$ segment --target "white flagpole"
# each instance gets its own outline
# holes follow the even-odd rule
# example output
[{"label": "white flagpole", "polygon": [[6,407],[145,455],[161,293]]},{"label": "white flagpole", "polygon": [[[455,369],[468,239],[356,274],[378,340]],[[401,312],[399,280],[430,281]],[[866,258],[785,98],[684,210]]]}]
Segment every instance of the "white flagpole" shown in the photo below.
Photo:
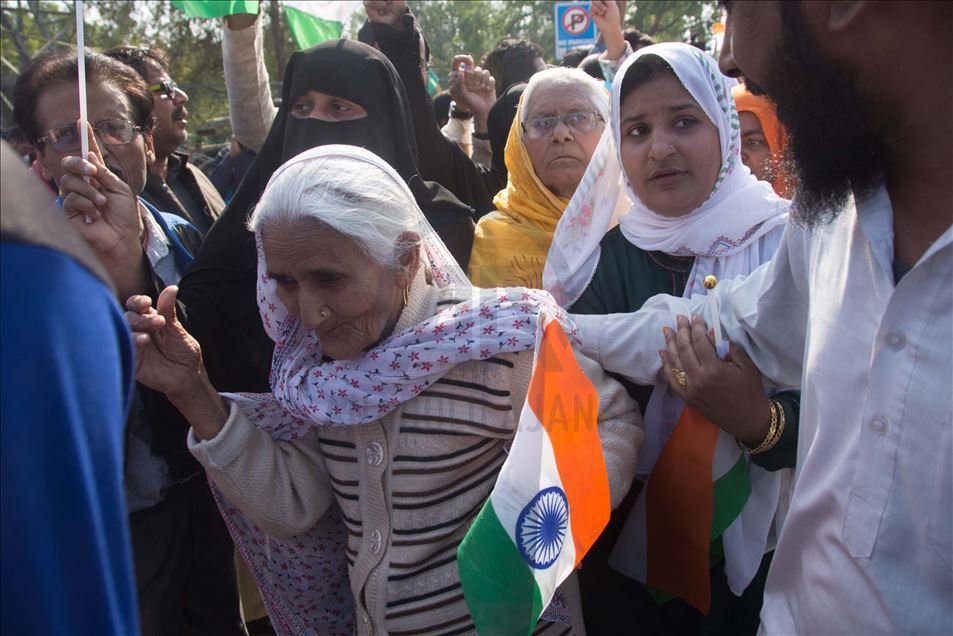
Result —
[{"label": "white flagpole", "polygon": [[[88,160],[89,146],[87,131],[87,108],[84,35],[84,0],[75,0],[78,71],[79,104],[80,118],[78,134],[80,134],[82,159]],[[90,224],[91,220],[88,215],[84,215],[85,224]],[[87,183],[90,178],[86,177]]]},{"label": "white flagpole", "polygon": [[720,310],[718,298],[714,292],[718,282],[716,276],[709,275],[704,278],[703,284],[707,291],[707,306],[709,313],[710,327],[713,329],[716,349],[720,357],[724,358],[728,351],[728,342],[723,340],[720,322]]}]

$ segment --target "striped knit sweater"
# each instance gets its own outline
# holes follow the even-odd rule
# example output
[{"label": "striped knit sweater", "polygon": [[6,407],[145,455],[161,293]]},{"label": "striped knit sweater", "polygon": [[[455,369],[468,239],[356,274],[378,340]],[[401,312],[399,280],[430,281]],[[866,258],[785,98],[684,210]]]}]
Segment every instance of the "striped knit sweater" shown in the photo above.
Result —
[{"label": "striped knit sweater", "polygon": [[[343,512],[348,536],[347,555],[359,634],[429,635],[471,633],[474,628],[460,587],[455,550],[490,492],[509,448],[528,388],[533,362],[532,350],[459,365],[417,397],[375,423],[350,427],[322,427],[294,442],[278,442],[246,420],[234,406],[225,427],[214,439],[200,442],[190,434],[189,446],[223,493],[265,531],[276,536],[293,536],[313,525],[335,499]],[[633,478],[636,450],[642,441],[641,420],[637,406],[618,383],[606,375],[596,363],[577,354],[577,359],[600,393],[599,429],[606,460],[613,508],[622,500]],[[418,279],[395,330],[407,329],[435,314],[441,307],[460,301],[451,290],[439,290]],[[568,626],[540,622],[538,633],[570,633]]]}]

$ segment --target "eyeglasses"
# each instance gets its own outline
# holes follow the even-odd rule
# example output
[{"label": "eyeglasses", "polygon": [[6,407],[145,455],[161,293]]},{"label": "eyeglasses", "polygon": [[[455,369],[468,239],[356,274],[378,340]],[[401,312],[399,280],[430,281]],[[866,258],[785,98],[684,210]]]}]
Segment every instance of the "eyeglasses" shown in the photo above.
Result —
[{"label": "eyeglasses", "polygon": [[[108,146],[116,146],[131,143],[135,133],[143,130],[143,126],[136,126],[123,119],[110,119],[99,122],[93,129],[98,140]],[[54,151],[63,154],[77,150],[81,147],[80,137],[78,133],[76,123],[49,130],[45,135],[37,140],[37,144],[48,144]]]},{"label": "eyeglasses", "polygon": [[164,96],[170,100],[174,98],[176,93],[179,89],[175,81],[170,79],[166,79],[147,87],[154,93],[164,93]]},{"label": "eyeglasses", "polygon": [[575,112],[569,114],[547,117],[524,121],[521,125],[524,133],[529,139],[539,139],[549,136],[554,130],[559,122],[562,122],[575,132],[582,133],[589,132],[597,126],[597,122],[604,122],[603,116],[593,112]]}]

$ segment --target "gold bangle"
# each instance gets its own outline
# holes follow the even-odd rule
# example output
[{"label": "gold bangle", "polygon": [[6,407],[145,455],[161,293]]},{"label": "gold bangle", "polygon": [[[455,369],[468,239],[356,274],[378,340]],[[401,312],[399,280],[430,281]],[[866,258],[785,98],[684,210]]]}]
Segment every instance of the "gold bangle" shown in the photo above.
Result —
[{"label": "gold bangle", "polygon": [[785,425],[785,416],[783,408],[776,400],[769,400],[769,407],[771,411],[771,420],[768,432],[762,442],[756,447],[752,448],[740,440],[736,440],[740,449],[744,452],[750,455],[760,454],[769,450],[776,446],[779,441]]},{"label": "gold bangle", "polygon": [[772,408],[777,416],[776,427],[771,435],[765,440],[761,446],[753,452],[760,453],[767,452],[776,446],[779,441],[784,428],[785,420],[784,410],[780,403],[774,400],[769,400]]},{"label": "gold bangle", "polygon": [[772,400],[777,406],[779,413],[779,423],[777,435],[777,438],[772,446],[772,447],[778,443],[785,428],[786,422],[786,418],[785,413],[783,407],[779,401]]}]

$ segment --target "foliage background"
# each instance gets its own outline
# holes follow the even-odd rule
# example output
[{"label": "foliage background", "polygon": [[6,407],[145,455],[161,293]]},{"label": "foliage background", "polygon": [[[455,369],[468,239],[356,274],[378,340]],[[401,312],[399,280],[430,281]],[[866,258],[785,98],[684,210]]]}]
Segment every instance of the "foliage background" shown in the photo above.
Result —
[{"label": "foliage background", "polygon": [[[221,21],[188,19],[166,1],[120,0],[87,0],[86,45],[99,50],[120,44],[146,44],[162,46],[169,54],[171,76],[190,94],[191,146],[204,141],[196,133],[210,119],[227,116],[228,110],[222,68]],[[554,2],[547,0],[411,0],[411,9],[419,19],[431,49],[431,65],[440,78],[446,77],[453,54],[469,51],[477,60],[503,38],[525,38],[542,44],[548,62],[554,63]],[[39,52],[49,46],[72,46],[75,42],[75,19],[71,0],[0,0],[0,125],[5,129],[13,125],[12,112],[13,88],[20,70]],[[686,0],[630,1],[625,4],[625,23],[651,35],[659,41],[705,42],[720,13],[714,0]],[[280,95],[280,81],[286,61],[295,48],[278,3],[266,0],[262,3],[264,14],[264,49],[275,96]],[[365,17],[361,10],[353,16],[344,34],[354,38]]]}]

